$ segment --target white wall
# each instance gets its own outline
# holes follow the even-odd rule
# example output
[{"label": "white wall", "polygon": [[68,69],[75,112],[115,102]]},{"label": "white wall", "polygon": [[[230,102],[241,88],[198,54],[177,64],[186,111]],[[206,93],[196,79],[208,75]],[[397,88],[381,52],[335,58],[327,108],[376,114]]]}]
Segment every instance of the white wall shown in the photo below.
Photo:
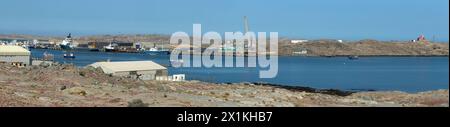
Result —
[{"label": "white wall", "polygon": [[0,57],[0,61],[3,62],[11,63],[14,62],[20,62],[27,65],[27,66],[31,64],[30,60],[30,56],[13,56],[5,55],[1,55]]}]

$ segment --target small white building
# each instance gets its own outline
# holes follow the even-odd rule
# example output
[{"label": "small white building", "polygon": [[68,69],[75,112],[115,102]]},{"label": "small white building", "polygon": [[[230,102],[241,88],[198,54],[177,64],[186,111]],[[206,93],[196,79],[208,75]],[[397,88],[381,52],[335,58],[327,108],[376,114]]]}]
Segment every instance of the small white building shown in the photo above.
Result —
[{"label": "small white building", "polygon": [[308,51],[306,49],[302,49],[302,50],[295,52],[292,53],[295,55],[307,55],[308,53]]},{"label": "small white building", "polygon": [[293,44],[302,43],[308,42],[308,40],[291,40],[292,45]]},{"label": "small white building", "polygon": [[172,76],[160,76],[156,77],[156,80],[161,81],[174,81],[179,82],[187,80],[185,79],[186,75],[184,74],[176,74]]},{"label": "small white building", "polygon": [[98,62],[87,66],[90,66],[96,68],[101,68],[105,74],[109,74],[113,76],[124,77],[125,77],[144,80],[156,80],[158,76],[159,77],[163,77],[166,76],[167,78],[168,73],[167,68],[160,65],[152,61],[128,61],[124,62]]},{"label": "small white building", "polygon": [[173,77],[172,81],[185,81],[185,74],[176,74],[178,75],[173,75]]}]

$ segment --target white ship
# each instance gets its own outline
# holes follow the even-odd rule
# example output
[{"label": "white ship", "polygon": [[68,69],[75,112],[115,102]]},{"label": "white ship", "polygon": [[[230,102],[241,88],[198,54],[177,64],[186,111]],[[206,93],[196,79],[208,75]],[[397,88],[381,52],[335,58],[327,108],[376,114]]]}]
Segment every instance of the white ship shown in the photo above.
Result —
[{"label": "white ship", "polygon": [[60,45],[61,49],[66,50],[70,49],[74,49],[75,46],[73,45],[73,41],[71,37],[71,36],[70,32],[69,35],[64,39]]}]

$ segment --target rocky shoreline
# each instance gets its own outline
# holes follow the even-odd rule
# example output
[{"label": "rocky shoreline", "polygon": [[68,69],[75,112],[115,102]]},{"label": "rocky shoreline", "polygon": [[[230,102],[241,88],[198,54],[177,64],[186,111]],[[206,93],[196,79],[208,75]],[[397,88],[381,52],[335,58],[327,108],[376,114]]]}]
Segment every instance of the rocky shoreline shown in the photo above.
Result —
[{"label": "rocky shoreline", "polygon": [[449,107],[449,90],[442,90],[414,93],[409,93],[394,91],[371,91],[365,92],[345,91],[329,89],[317,89],[306,87],[295,87],[261,83],[248,83],[218,84],[195,81],[177,82],[155,81],[141,81],[124,78],[111,77],[91,68],[79,68],[69,65],[59,65],[46,67],[36,66],[21,68],[14,67],[6,64],[0,64],[0,107],[32,107],[36,106],[43,107],[156,107],[265,107]]},{"label": "rocky shoreline", "polygon": [[[254,82],[256,83],[244,83],[230,84],[233,85],[237,85],[241,84],[248,85],[255,85],[269,87],[284,89],[289,90],[295,92],[300,92],[317,93],[329,95],[340,96],[348,96],[354,93],[356,93],[356,91],[349,91],[334,89],[318,89],[310,87],[296,86],[289,86],[276,84],[264,83],[260,83]],[[371,91],[373,90],[369,90],[367,91]]]}]

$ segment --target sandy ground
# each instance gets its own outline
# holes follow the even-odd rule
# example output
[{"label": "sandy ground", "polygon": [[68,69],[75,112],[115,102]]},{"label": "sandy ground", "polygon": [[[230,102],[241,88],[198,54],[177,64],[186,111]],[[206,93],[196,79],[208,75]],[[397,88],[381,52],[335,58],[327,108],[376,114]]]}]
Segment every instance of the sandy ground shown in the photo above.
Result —
[{"label": "sandy ground", "polygon": [[0,107],[113,107],[124,107],[131,106],[140,107],[144,106],[155,107],[225,107],[319,107],[327,106],[336,107],[417,107],[449,107],[449,90],[443,90],[433,91],[411,94],[400,92],[360,92],[345,96],[341,96],[319,93],[314,93],[271,86],[254,85],[249,83],[233,84],[214,84],[196,81],[176,82],[146,81],[141,81],[125,78],[111,77],[93,69],[80,69],[67,65],[61,65],[48,67],[36,66],[23,68],[19,68],[4,64],[0,64]]}]

